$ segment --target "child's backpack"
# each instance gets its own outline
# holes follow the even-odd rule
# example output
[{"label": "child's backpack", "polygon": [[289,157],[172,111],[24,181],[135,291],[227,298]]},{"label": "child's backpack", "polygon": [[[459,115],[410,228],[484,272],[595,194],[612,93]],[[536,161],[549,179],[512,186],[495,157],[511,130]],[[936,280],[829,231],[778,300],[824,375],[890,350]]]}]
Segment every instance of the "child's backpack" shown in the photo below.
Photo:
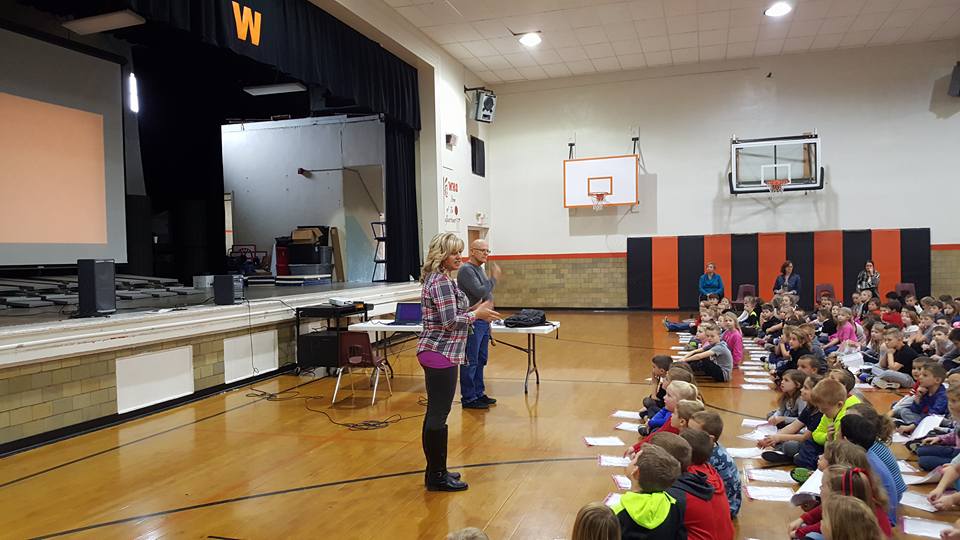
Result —
[{"label": "child's backpack", "polygon": [[520,312],[513,315],[504,320],[504,326],[512,328],[524,328],[544,325],[547,322],[545,312],[541,310],[533,309],[522,309]]}]

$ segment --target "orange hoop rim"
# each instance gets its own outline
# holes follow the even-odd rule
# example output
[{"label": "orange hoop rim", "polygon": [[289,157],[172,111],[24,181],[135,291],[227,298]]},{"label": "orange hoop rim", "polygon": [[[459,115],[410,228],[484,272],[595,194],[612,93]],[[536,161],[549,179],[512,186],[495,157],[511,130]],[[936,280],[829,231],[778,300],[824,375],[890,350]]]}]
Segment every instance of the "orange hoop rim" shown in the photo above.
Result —
[{"label": "orange hoop rim", "polygon": [[765,180],[765,183],[769,189],[770,192],[782,192],[785,185],[789,184],[789,180],[785,179],[772,179],[768,180]]}]

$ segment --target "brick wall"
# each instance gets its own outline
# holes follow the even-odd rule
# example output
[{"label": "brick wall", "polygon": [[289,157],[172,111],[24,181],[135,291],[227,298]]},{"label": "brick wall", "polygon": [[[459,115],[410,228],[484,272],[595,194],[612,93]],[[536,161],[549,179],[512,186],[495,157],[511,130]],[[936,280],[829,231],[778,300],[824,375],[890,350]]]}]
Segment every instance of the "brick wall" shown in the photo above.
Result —
[{"label": "brick wall", "polygon": [[[118,358],[186,346],[193,346],[194,383],[196,392],[224,383],[223,342],[225,338],[247,335],[251,330],[209,335],[121,350],[61,359],[0,370],[0,444],[81,423],[117,413],[116,362]],[[294,361],[295,348],[293,323],[252,328],[253,333],[276,329],[278,333],[278,359],[281,366]]]},{"label": "brick wall", "polygon": [[618,308],[626,307],[627,296],[626,285],[626,259],[621,257],[600,257],[594,258],[510,259],[494,261],[503,269],[503,275],[495,290],[496,303],[503,306],[516,307],[563,307]]},{"label": "brick wall", "polygon": [[931,252],[931,263],[932,269],[931,284],[932,294],[936,296],[944,294],[950,294],[956,296],[960,295],[960,250],[935,250]]}]

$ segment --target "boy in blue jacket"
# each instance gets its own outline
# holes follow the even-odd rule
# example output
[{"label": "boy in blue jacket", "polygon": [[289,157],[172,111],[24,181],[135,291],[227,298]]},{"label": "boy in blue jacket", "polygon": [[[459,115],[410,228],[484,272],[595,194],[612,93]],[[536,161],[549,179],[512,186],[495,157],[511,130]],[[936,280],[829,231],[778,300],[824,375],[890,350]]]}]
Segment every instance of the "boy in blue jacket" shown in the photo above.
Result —
[{"label": "boy in blue jacket", "polygon": [[946,415],[948,408],[948,402],[946,389],[943,382],[946,377],[946,370],[938,362],[925,362],[918,378],[916,393],[911,404],[894,410],[893,418],[899,432],[905,434],[912,433],[916,427],[927,415]]}]

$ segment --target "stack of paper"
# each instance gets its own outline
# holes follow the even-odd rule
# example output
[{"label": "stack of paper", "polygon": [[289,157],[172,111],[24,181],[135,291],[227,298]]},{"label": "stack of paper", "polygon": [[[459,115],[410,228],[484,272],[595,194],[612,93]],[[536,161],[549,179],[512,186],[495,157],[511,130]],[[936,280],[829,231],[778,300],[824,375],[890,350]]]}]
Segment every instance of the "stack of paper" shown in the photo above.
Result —
[{"label": "stack of paper", "polygon": [[753,459],[760,458],[763,450],[755,447],[749,447],[747,448],[726,448],[727,453],[733,458],[746,459]]},{"label": "stack of paper", "polygon": [[761,425],[757,426],[755,430],[749,433],[738,435],[738,438],[748,440],[759,441],[770,435],[771,435],[777,432],[777,427],[766,423]]},{"label": "stack of paper", "polygon": [[613,436],[606,437],[584,437],[583,439],[588,446],[625,446],[625,444],[619,437]]},{"label": "stack of paper", "polygon": [[623,456],[617,456],[601,455],[597,457],[599,466],[625,467],[630,465],[630,458]]},{"label": "stack of paper", "polygon": [[612,479],[619,489],[624,490],[630,490],[632,486],[632,482],[629,477],[622,475],[612,475]]},{"label": "stack of paper", "polygon": [[622,422],[616,426],[615,429],[637,433],[641,425],[637,423],[627,422]]},{"label": "stack of paper", "polygon": [[768,424],[767,420],[756,419],[744,418],[741,423],[742,427],[747,427],[756,428],[756,427]]},{"label": "stack of paper", "polygon": [[759,378],[745,377],[744,380],[747,383],[765,384],[769,384],[773,382],[768,378]]},{"label": "stack of paper", "polygon": [[930,512],[937,512],[936,508],[931,504],[923,494],[907,491],[901,496],[900,504],[906,506]]},{"label": "stack of paper", "polygon": [[942,473],[939,468],[930,472],[924,476],[903,474],[902,477],[906,485],[916,485],[934,483],[938,483],[942,477]]},{"label": "stack of paper", "polygon": [[611,493],[604,499],[603,503],[609,507],[613,507],[615,505],[620,502],[621,494],[617,493]]},{"label": "stack of paper", "polygon": [[792,484],[796,482],[790,477],[790,471],[774,469],[747,469],[747,476],[750,480],[768,482]]},{"label": "stack of paper", "polygon": [[789,501],[797,507],[807,502],[816,500],[820,497],[823,473],[818,470],[813,472],[810,476],[801,486],[796,493]]},{"label": "stack of paper", "polygon": [[784,502],[790,501],[794,494],[792,488],[780,487],[771,487],[747,485],[747,493],[750,498],[756,500]]},{"label": "stack of paper", "polygon": [[770,390],[770,386],[763,384],[741,384],[741,388],[745,390]]},{"label": "stack of paper", "polygon": [[924,417],[911,434],[907,435],[903,435],[899,433],[894,433],[892,440],[895,443],[905,443],[914,440],[924,438],[934,429],[940,426],[944,417],[941,415],[931,415]]},{"label": "stack of paper", "polygon": [[915,473],[919,471],[917,469],[905,461],[903,460],[898,460],[898,466],[901,473]]},{"label": "stack of paper", "polygon": [[639,412],[623,410],[615,410],[611,416],[615,418],[620,418],[627,419],[638,420],[642,417]]},{"label": "stack of paper", "polygon": [[941,536],[941,532],[952,528],[951,524],[947,522],[936,521],[906,516],[903,519],[903,525],[904,533],[908,535],[914,535],[939,539]]}]

